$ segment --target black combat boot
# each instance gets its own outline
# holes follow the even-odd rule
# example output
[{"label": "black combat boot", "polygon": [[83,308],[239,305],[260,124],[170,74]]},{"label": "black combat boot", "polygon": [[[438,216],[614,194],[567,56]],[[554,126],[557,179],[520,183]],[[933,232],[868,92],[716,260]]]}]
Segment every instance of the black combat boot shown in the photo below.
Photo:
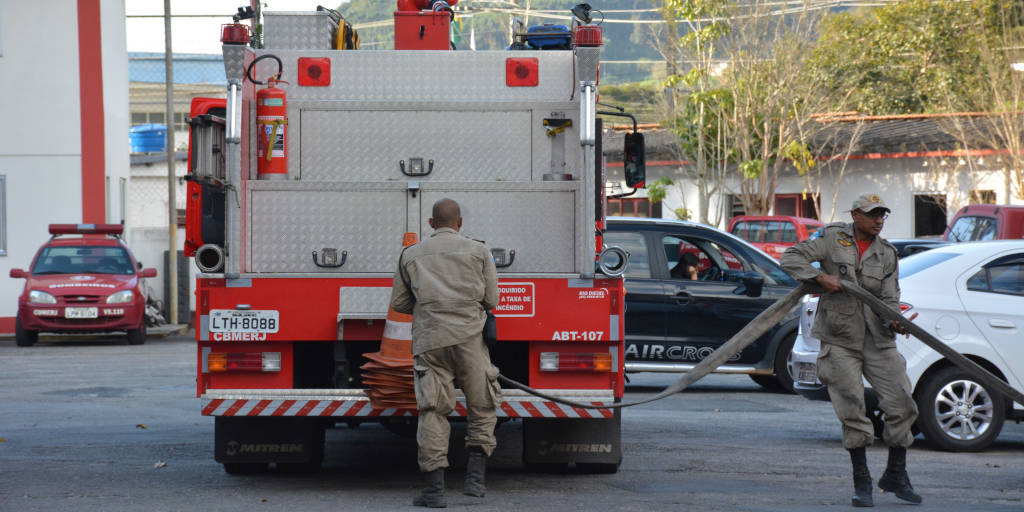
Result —
[{"label": "black combat boot", "polygon": [[413,505],[416,506],[432,508],[445,508],[447,504],[444,493],[445,489],[444,478],[444,468],[440,468],[425,473],[426,485],[423,489],[420,495],[414,498]]},{"label": "black combat boot", "polygon": [[855,492],[852,500],[852,506],[857,507],[873,507],[872,488],[872,481],[866,461],[866,451],[864,447],[854,448],[849,450],[853,469],[853,475]]},{"label": "black combat boot", "polygon": [[878,482],[881,490],[888,492],[894,492],[897,498],[916,504],[922,503],[922,497],[916,493],[911,484],[906,469],[906,447],[890,447],[887,466],[883,475]]},{"label": "black combat boot", "polygon": [[464,494],[469,496],[480,497],[485,497],[485,475],[487,456],[483,448],[476,446],[471,446],[468,450],[469,454],[464,485]]}]

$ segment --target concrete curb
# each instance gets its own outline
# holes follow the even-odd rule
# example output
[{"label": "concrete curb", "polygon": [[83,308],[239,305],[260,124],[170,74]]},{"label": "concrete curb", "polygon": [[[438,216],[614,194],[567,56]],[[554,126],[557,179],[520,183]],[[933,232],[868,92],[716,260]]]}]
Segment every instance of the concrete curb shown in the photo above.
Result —
[{"label": "concrete curb", "polygon": [[[114,336],[124,335],[121,333],[115,333],[78,333],[60,334],[54,333],[40,334],[39,341],[56,341],[69,340],[82,341],[108,339]],[[147,328],[147,339],[153,339],[166,338],[175,335],[181,334],[189,330],[189,326],[185,324],[166,324]],[[15,338],[14,333],[4,333],[0,335],[0,341],[14,341]]]}]

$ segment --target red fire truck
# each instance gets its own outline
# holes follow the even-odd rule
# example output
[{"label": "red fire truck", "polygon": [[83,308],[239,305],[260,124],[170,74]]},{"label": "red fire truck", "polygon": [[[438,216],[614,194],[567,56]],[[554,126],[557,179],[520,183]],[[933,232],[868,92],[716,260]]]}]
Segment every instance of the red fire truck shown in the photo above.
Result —
[{"label": "red fire truck", "polygon": [[[263,12],[262,44],[256,49],[241,25],[226,25],[222,36],[228,99],[196,98],[191,113],[186,251],[200,269],[196,285],[197,391],[204,415],[215,417],[215,458],[230,473],[258,471],[269,466],[317,470],[323,459],[325,429],[340,423],[380,422],[389,427],[415,425],[415,407],[374,408],[362,379],[366,354],[380,350],[394,273],[406,233],[429,236],[430,207],[440,198],[451,197],[463,207],[463,234],[486,243],[499,269],[500,304],[496,309],[499,338],[491,357],[504,375],[557,396],[598,405],[619,401],[623,393],[624,250],[602,247],[605,205],[604,170],[596,109],[600,28],[579,26],[573,50],[453,51],[448,48],[449,12],[396,12],[396,51],[338,50],[338,20],[325,12]],[[598,471],[614,471],[621,461],[619,412],[563,406],[506,388],[498,417],[523,423],[523,461],[528,465],[576,465]],[[634,139],[626,159],[640,163],[631,181],[642,182],[643,160]],[[467,412],[461,394],[451,420],[463,419]]]}]

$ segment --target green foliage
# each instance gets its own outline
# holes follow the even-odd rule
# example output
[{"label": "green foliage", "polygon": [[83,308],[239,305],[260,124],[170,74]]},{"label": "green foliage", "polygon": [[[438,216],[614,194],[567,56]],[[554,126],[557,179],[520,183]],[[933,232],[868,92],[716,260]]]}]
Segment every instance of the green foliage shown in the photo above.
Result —
[{"label": "green foliage", "polygon": [[663,201],[667,195],[668,189],[670,187],[674,184],[674,180],[668,177],[661,177],[647,185],[647,194],[648,200],[652,203],[657,203]]},{"label": "green foliage", "polygon": [[764,168],[764,162],[759,159],[754,159],[752,160],[744,161],[739,163],[738,168],[745,179],[755,179],[760,176]]},{"label": "green foliage", "polygon": [[703,151],[704,160],[709,162],[731,159],[734,155],[726,140],[729,129],[728,123],[731,122],[728,115],[734,108],[732,91],[722,88],[716,88],[704,92],[693,91],[681,97],[682,104],[678,106],[678,115],[670,124],[671,131],[680,138],[680,148],[683,154],[695,158]]},{"label": "green foliage", "polygon": [[784,145],[780,152],[780,156],[788,160],[798,171],[801,175],[805,175],[809,170],[815,167],[816,163],[814,155],[805,143],[796,140],[792,140]]},{"label": "green foliage", "polygon": [[680,207],[673,209],[673,213],[678,220],[691,220],[693,212],[689,209]]},{"label": "green foliage", "polygon": [[1005,0],[945,1],[926,0],[903,0],[858,14],[844,13],[834,14],[827,19],[812,57],[814,79],[825,87],[848,93],[853,107],[862,113],[879,114],[919,113],[945,110],[950,97],[969,97],[982,87],[984,78],[979,72],[979,46],[984,39],[1000,31],[993,13],[1006,4]]}]

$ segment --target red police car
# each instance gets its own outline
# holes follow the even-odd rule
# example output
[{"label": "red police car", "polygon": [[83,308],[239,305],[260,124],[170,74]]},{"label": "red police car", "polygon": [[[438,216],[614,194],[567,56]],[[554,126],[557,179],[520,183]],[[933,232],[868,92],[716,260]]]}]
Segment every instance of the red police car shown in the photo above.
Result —
[{"label": "red police car", "polygon": [[146,298],[141,288],[141,279],[157,276],[155,268],[142,269],[120,237],[124,227],[119,224],[50,224],[49,231],[52,236],[38,251],[28,272],[21,269],[11,269],[11,278],[26,278],[26,284],[19,300],[16,322],[16,342],[18,346],[31,346],[37,342],[39,331],[69,333],[127,331],[128,344],[144,344],[146,337],[145,310]]}]

